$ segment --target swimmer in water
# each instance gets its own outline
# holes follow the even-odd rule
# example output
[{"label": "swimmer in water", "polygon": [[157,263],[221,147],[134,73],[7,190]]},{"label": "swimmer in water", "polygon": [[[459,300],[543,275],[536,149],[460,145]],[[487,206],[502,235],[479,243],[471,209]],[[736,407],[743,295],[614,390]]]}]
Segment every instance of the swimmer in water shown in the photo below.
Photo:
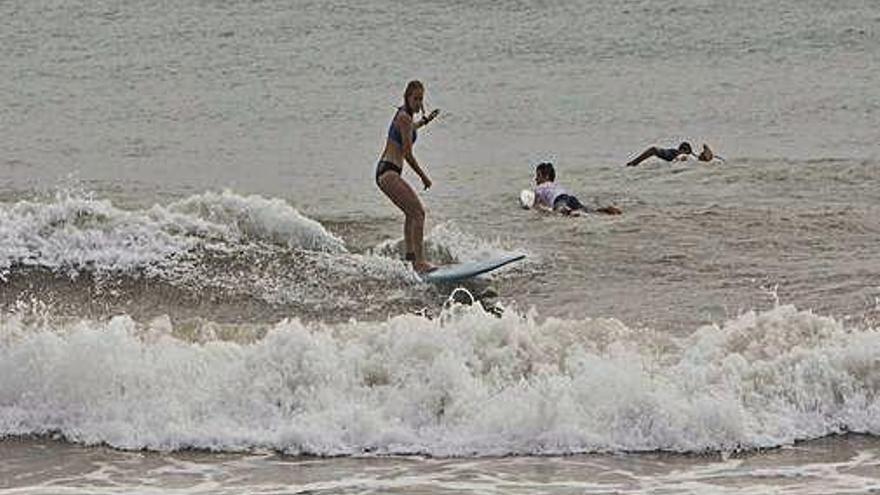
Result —
[{"label": "swimmer in water", "polygon": [[692,148],[689,142],[683,142],[676,148],[659,148],[655,146],[651,146],[634,159],[628,162],[625,166],[636,166],[645,160],[651,157],[656,157],[668,162],[679,159],[693,154]]},{"label": "swimmer in water", "polygon": [[590,213],[602,213],[614,215],[621,214],[621,210],[614,206],[609,206],[597,208],[592,208],[582,204],[575,196],[570,194],[560,185],[555,181],[556,175],[552,163],[544,162],[536,166],[535,180],[536,186],[534,190],[535,200],[535,205],[567,215],[583,212]]},{"label": "swimmer in water", "polygon": [[656,157],[666,161],[684,160],[689,156],[696,156],[697,160],[704,162],[710,162],[714,159],[724,161],[723,158],[715,154],[705,142],[699,155],[694,155],[691,145],[687,142],[682,142],[678,148],[660,148],[653,146],[647,149],[637,157],[626,164],[626,166],[636,166],[648,158],[652,157]]}]

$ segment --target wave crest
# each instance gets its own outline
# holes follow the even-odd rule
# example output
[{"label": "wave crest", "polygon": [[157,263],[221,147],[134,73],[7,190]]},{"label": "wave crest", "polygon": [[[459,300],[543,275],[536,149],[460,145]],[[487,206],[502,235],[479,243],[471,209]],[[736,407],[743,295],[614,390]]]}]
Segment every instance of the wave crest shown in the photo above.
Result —
[{"label": "wave crest", "polygon": [[224,252],[254,243],[265,243],[300,249],[333,253],[347,253],[342,240],[326,230],[320,223],[306,217],[282,200],[240,195],[227,191],[221,193],[209,192],[191,197],[167,206],[157,205],[145,210],[128,210],[117,207],[108,200],[95,199],[85,195],[58,194],[51,202],[22,201],[12,204],[0,205],[0,268],[5,276],[16,266],[45,268],[55,271],[64,271],[74,277],[79,270],[103,272],[132,270],[154,265],[184,260],[192,250],[201,249]]},{"label": "wave crest", "polygon": [[[845,431],[879,434],[880,332],[846,328],[835,320],[785,306],[761,313],[748,313],[719,327],[702,327],[683,340],[627,327],[617,320],[539,320],[533,315],[508,311],[499,319],[473,307],[453,306],[433,321],[407,314],[379,322],[353,322],[331,325],[284,321],[267,328],[195,331],[161,322],[143,325],[123,316],[104,323],[86,322],[52,328],[44,323],[25,328],[10,315],[3,319],[0,358],[0,436],[58,432],[75,442],[106,443],[120,448],[236,450],[263,447],[296,454],[341,455],[372,453],[453,456],[668,450],[690,452],[771,447]],[[230,340],[210,340],[217,335],[235,336]]]}]

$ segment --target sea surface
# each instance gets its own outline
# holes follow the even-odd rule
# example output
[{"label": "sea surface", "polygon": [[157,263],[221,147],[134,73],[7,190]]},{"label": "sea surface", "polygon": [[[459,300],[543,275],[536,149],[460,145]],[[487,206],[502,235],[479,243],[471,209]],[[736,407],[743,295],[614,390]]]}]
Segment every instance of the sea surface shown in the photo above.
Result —
[{"label": "sea surface", "polygon": [[[6,0],[0,8],[0,495],[30,493],[405,493],[409,494],[754,493],[880,493],[880,3],[873,0],[745,0],[406,2],[304,1]],[[438,265],[522,252],[527,259],[456,287],[425,285],[402,260],[402,215],[375,187],[374,172],[390,121],[411,78],[425,82],[427,109],[440,108],[440,117],[421,131],[414,152],[435,185],[423,192],[414,173],[404,171],[426,206],[428,257]],[[569,217],[519,208],[519,192],[532,186],[536,162],[553,160],[559,182],[589,206],[616,205],[624,214]],[[683,140],[711,147],[723,160],[624,164],[649,146],[673,147]]]}]

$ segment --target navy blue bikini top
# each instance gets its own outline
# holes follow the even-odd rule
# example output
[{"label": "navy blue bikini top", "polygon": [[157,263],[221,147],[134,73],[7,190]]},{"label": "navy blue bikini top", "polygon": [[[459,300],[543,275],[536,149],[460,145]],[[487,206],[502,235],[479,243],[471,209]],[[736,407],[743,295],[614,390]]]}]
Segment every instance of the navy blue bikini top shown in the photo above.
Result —
[{"label": "navy blue bikini top", "polygon": [[[396,118],[398,113],[403,110],[403,107],[400,107],[395,114],[394,118],[393,118],[388,131],[388,139],[396,143],[399,147],[403,148],[402,137],[400,131],[396,122]],[[412,143],[415,143],[417,138],[417,133],[414,125],[412,131]]]}]

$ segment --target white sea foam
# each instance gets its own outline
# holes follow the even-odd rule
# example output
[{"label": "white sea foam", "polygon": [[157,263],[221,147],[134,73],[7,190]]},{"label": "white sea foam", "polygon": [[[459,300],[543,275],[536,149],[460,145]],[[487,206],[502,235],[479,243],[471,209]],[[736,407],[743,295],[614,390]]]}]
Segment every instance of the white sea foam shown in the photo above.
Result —
[{"label": "white sea foam", "polygon": [[835,320],[785,305],[760,314],[748,313],[719,327],[704,327],[679,340],[644,329],[630,329],[617,320],[539,320],[510,310],[500,319],[473,308],[454,306],[435,320],[406,315],[382,321],[325,325],[286,321],[274,325],[263,338],[250,342],[210,340],[214,332],[201,332],[197,343],[186,339],[166,319],[141,326],[127,317],[55,327],[5,315],[0,328],[0,435],[38,434],[56,430],[75,442],[108,444],[123,448],[177,449],[190,447],[220,450],[271,448],[288,452],[329,455],[373,453],[422,453],[442,456],[559,453],[658,449],[687,452],[776,446],[849,430],[880,435],[880,361],[880,334],[874,329],[847,328]]},{"label": "white sea foam", "polygon": [[[426,257],[433,262],[438,264],[453,263],[460,263],[504,256],[514,254],[529,254],[527,250],[519,246],[515,246],[512,242],[498,238],[494,239],[485,239],[463,230],[455,222],[450,221],[436,224],[427,234],[425,238]],[[399,258],[403,250],[402,246],[403,238],[398,238],[393,240],[386,240],[374,248],[372,252],[379,256]]]},{"label": "white sea foam", "polygon": [[124,269],[161,260],[175,253],[184,252],[193,246],[193,239],[163,230],[145,215],[116,208],[109,201],[58,195],[53,202],[45,203],[26,201],[0,207],[0,267],[6,273],[13,264],[44,267],[52,269],[71,269],[75,267],[90,267],[109,270]]},{"label": "white sea foam", "polygon": [[449,221],[438,224],[432,228],[428,237],[428,241],[437,248],[445,251],[451,258],[460,262],[464,262],[503,256],[523,252],[523,248],[514,248],[509,241],[498,239],[485,239],[464,231],[454,222]]},{"label": "white sea foam", "polygon": [[8,205],[0,205],[0,270],[7,275],[13,264],[68,271],[72,274],[83,268],[98,271],[126,270],[175,261],[181,263],[189,251],[199,247],[222,252],[243,244],[260,242],[302,249],[334,253],[346,253],[343,241],[328,231],[319,223],[302,215],[282,200],[251,196],[241,196],[228,191],[221,193],[209,192],[187,198],[167,206],[156,205],[147,210],[126,210],[115,206],[108,200],[95,199],[84,195],[59,194],[50,202],[22,201]]},{"label": "white sea foam", "polygon": [[304,216],[284,201],[277,198],[268,199],[258,195],[241,196],[229,191],[220,193],[208,192],[185,199],[169,206],[168,210],[172,212],[180,212],[212,223],[226,226],[236,238],[269,242],[275,244],[284,244],[290,247],[329,252],[346,252],[344,242],[338,237],[329,232],[319,223]]}]

